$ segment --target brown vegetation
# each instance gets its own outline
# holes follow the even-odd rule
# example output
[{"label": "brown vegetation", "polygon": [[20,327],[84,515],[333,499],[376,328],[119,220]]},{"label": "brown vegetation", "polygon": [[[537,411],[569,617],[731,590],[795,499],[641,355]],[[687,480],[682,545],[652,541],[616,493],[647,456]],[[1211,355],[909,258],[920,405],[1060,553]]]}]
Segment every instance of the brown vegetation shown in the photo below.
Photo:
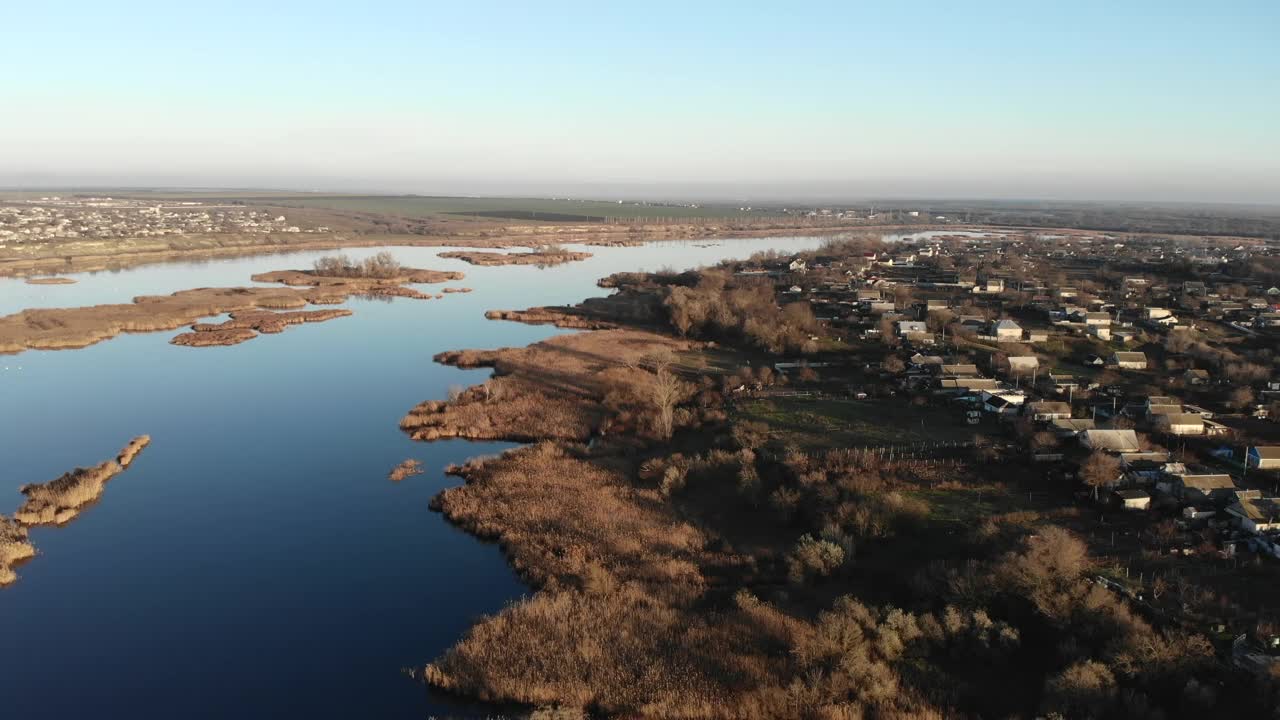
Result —
[{"label": "brown vegetation", "polygon": [[[414,408],[399,424],[417,440],[457,437],[472,439],[530,441],[542,439],[584,440],[599,432],[632,427],[649,421],[638,416],[643,402],[636,399],[650,383],[651,373],[636,366],[643,357],[657,349],[684,350],[690,343],[640,331],[614,330],[556,337],[521,349],[449,352],[438,355],[436,361],[463,367],[494,367],[493,379],[464,391],[455,401],[427,401]],[[630,408],[619,416],[609,408]],[[617,423],[605,423],[612,417]]]},{"label": "brown vegetation", "polygon": [[[739,421],[722,393],[741,384],[726,370],[719,384],[688,369],[702,364],[664,335],[625,329],[633,315],[587,314],[584,306],[490,313],[488,317],[612,329],[560,337],[522,350],[444,352],[437,360],[467,367],[495,367],[491,381],[416,408],[401,425],[417,439],[457,436],[535,441],[539,444],[453,469],[467,484],[441,493],[432,504],[466,530],[500,543],[521,575],[539,588],[533,596],[481,622],[455,647],[421,672],[433,685],[494,701],[563,706],[603,715],[704,718],[727,717],[1145,717],[1180,716],[1183,697],[1208,706],[1224,677],[1204,636],[1142,618],[1123,595],[1096,581],[1098,568],[1080,537],[1052,523],[1076,519],[1073,509],[993,511],[985,502],[1005,494],[984,461],[913,462],[844,448],[809,454],[778,439],[776,428]],[[804,350],[813,316],[774,305],[767,287],[714,274],[614,277],[623,292],[659,300],[658,312],[634,316],[658,320],[680,333],[777,352]],[[1114,479],[1112,458],[1098,457],[1084,472],[1100,486]]]},{"label": "brown vegetation", "polygon": [[553,246],[537,248],[529,252],[516,252],[506,253],[475,251],[451,251],[438,254],[440,258],[457,259],[474,265],[487,266],[520,265],[537,265],[543,267],[584,260],[591,257],[591,253],[581,252],[572,252]]},{"label": "brown vegetation", "polygon": [[139,453],[150,441],[150,436],[143,435],[133,439],[123,448],[116,458],[89,468],[77,468],[47,483],[28,484],[21,487],[20,492],[28,498],[13,516],[16,521],[25,525],[62,524],[75,517],[82,507],[96,500],[103,492],[108,481],[128,467]]},{"label": "brown vegetation", "polygon": [[0,515],[0,586],[6,585],[15,581],[18,575],[12,570],[13,566],[35,555],[34,546],[29,542],[27,527],[14,520]]},{"label": "brown vegetation", "polygon": [[50,285],[73,284],[77,282],[75,279],[64,277],[50,276],[44,277],[30,277],[25,280],[26,284],[33,285]]},{"label": "brown vegetation", "polygon": [[490,310],[485,313],[486,319],[518,322],[535,325],[549,324],[561,328],[592,330],[598,330],[616,327],[614,323],[603,320],[585,318],[568,313],[559,308],[536,307],[525,310]]},{"label": "brown vegetation", "polygon": [[257,333],[279,333],[290,325],[325,321],[336,318],[350,316],[352,311],[344,309],[329,309],[325,310],[279,312],[261,311],[251,311],[233,312],[230,319],[221,323],[196,323],[191,326],[191,332],[179,334],[170,340],[171,344],[196,347],[235,345],[257,337]]},{"label": "brown vegetation", "polygon": [[[357,277],[318,276],[315,271],[288,270],[254,275],[252,279],[259,282],[274,282],[306,289],[250,287],[224,288],[204,288],[181,291],[165,296],[140,296],[131,303],[57,309],[33,309],[0,318],[0,353],[17,353],[31,349],[69,349],[85,347],[125,332],[146,332],[175,329],[203,318],[224,313],[240,314],[242,318],[219,324],[200,324],[172,340],[175,344],[193,346],[238,344],[255,336],[243,330],[255,329],[261,332],[278,332],[288,324],[325,320],[350,314],[345,310],[293,313],[245,315],[246,311],[299,309],[309,304],[337,304],[356,294],[374,296],[428,299],[434,297],[407,286],[403,283],[439,283],[462,278],[462,273],[404,268],[385,258]],[[202,333],[213,333],[206,337],[195,336]]]},{"label": "brown vegetation", "polygon": [[421,462],[415,459],[410,458],[403,461],[390,471],[388,478],[394,482],[399,482],[409,477],[419,475],[424,472]]}]

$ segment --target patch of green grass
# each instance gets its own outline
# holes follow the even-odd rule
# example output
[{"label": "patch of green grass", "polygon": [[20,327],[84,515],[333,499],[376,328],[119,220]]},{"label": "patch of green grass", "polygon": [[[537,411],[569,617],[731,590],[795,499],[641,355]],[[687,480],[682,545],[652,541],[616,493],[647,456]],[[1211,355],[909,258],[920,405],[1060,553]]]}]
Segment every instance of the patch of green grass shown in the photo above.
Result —
[{"label": "patch of green grass", "polygon": [[888,445],[902,445],[912,443],[966,441],[972,439],[973,427],[964,424],[959,415],[934,408],[916,408],[898,400],[870,400],[860,401],[836,399],[768,398],[747,401],[739,407],[738,414],[741,419],[766,423],[775,436],[808,447],[854,447]]},{"label": "patch of green grass", "polygon": [[1026,495],[1013,496],[997,486],[977,489],[918,490],[907,494],[925,501],[930,507],[929,522],[942,525],[957,525],[969,527],[994,515],[1019,510],[1026,509]]}]

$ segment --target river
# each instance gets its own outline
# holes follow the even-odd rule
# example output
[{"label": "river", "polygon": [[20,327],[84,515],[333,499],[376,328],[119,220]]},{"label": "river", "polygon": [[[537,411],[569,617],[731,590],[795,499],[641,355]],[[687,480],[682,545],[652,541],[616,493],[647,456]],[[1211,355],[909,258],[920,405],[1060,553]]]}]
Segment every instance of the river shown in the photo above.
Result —
[{"label": "river", "polygon": [[[484,310],[572,303],[603,292],[595,280],[615,271],[693,267],[766,249],[800,250],[820,246],[823,238],[757,238],[716,241],[664,242],[629,248],[589,248],[590,260],[541,270],[530,266],[476,267],[435,256],[451,248],[387,248],[406,266],[465,271],[471,292],[431,301],[350,299],[351,317],[299,326],[234,347],[190,348],[167,344],[176,331],[121,336],[81,350],[0,356],[0,490],[0,514],[19,506],[18,486],[112,457],[133,435],[150,434],[153,442],[126,472],[110,482],[101,500],[64,527],[32,529],[38,556],[17,568],[20,579],[0,594],[0,713],[10,718],[375,718],[417,718],[474,710],[430,693],[399,671],[429,661],[453,644],[480,614],[493,613],[526,592],[497,549],[451,527],[427,507],[432,494],[458,481],[442,474],[445,466],[512,446],[506,443],[412,442],[396,427],[401,416],[419,400],[444,397],[451,386],[479,383],[489,372],[439,366],[430,359],[441,350],[524,345],[566,331],[483,319]],[[253,272],[306,267],[323,253],[293,253],[72,275],[77,285],[41,286],[0,278],[0,312],[114,302],[195,287],[247,285]],[[406,457],[420,459],[427,473],[393,484],[386,473]],[[360,259],[384,248],[361,248],[347,253]]]}]

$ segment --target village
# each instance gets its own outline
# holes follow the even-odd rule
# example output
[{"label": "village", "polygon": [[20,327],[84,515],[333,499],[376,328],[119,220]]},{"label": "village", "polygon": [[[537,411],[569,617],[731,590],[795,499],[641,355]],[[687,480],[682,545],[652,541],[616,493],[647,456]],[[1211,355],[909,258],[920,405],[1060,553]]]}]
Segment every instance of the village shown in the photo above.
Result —
[{"label": "village", "polygon": [[[1099,511],[1086,531],[1105,540],[1099,553],[1117,559],[1113,575],[1097,578],[1137,602],[1168,605],[1170,582],[1204,585],[1173,611],[1181,620],[1232,633],[1227,606],[1274,603],[1267,591],[1242,590],[1241,577],[1261,571],[1274,573],[1280,558],[1280,374],[1275,370],[1280,338],[1280,247],[1249,241],[1224,250],[1210,243],[1146,237],[960,234],[861,246],[855,241],[811,254],[757,258],[733,267],[739,278],[770,278],[780,305],[806,302],[826,334],[820,351],[772,365],[786,385],[754,388],[756,396],[785,396],[793,402],[874,402],[918,408],[930,414],[932,431],[897,428],[903,454],[955,444],[960,436],[1030,479],[1022,488],[1059,490],[1079,507]],[[1236,663],[1253,669],[1275,665],[1278,630],[1266,635],[1237,637]],[[1196,592],[1204,602],[1208,587],[1217,588],[1217,611],[1197,606]]]},{"label": "village", "polygon": [[9,243],[18,244],[67,239],[100,239],[202,235],[224,233],[257,234],[315,232],[329,232],[327,227],[303,228],[289,221],[284,215],[265,209],[253,209],[239,205],[216,205],[193,201],[174,201],[164,202],[106,197],[43,196],[20,201],[0,202],[0,246]]}]

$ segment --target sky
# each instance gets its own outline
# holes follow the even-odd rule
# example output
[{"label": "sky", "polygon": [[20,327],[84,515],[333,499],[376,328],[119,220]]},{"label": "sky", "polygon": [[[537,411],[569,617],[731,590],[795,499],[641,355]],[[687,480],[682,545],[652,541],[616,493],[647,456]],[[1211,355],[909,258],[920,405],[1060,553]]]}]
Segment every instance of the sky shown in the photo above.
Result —
[{"label": "sky", "polygon": [[131,185],[462,194],[769,198],[840,197],[1026,198],[1280,203],[1280,2],[1269,0],[1074,2],[665,2],[275,2],[165,3],[66,1],[10,4],[0,18],[0,186]]}]

